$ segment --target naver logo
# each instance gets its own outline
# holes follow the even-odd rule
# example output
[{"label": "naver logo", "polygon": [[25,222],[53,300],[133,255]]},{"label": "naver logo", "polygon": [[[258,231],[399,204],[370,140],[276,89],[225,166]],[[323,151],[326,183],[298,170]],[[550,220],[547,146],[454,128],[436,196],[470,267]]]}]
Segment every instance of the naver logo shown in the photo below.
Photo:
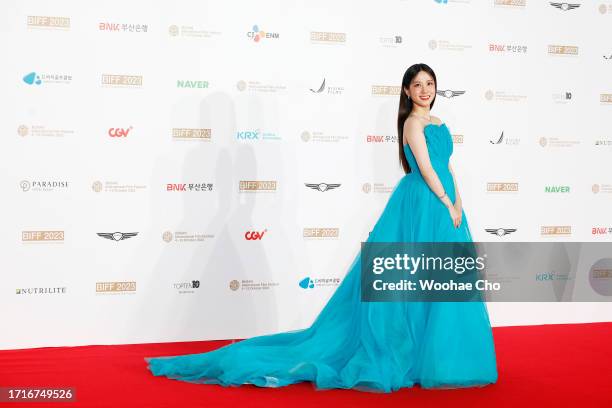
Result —
[{"label": "naver logo", "polygon": [[176,83],[177,88],[203,89],[209,88],[209,83],[208,81],[200,80],[182,80],[178,79]]}]

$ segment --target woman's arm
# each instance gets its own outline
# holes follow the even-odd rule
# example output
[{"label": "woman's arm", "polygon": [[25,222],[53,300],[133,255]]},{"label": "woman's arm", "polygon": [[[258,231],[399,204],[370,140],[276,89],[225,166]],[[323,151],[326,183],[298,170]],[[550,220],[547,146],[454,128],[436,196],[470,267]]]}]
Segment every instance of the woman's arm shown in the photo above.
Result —
[{"label": "woman's arm", "polygon": [[456,209],[460,212],[461,212],[462,204],[461,195],[460,197],[457,181],[456,183],[456,178],[451,165],[450,162],[448,167],[453,179],[454,186],[455,192],[455,201],[454,205]]},{"label": "woman's arm", "polygon": [[445,191],[443,186],[431,164],[422,126],[417,119],[409,118],[404,122],[403,135],[405,140],[409,145],[413,153],[422,176],[425,181],[431,190],[439,197],[446,207],[450,209],[453,205]]}]

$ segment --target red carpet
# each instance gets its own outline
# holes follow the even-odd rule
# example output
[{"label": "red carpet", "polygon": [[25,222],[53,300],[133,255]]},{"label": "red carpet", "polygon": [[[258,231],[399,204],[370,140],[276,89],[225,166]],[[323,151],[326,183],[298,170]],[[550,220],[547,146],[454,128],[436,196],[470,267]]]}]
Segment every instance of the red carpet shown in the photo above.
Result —
[{"label": "red carpet", "polygon": [[321,406],[328,407],[356,407],[360,406],[391,407],[511,407],[516,408],[539,407],[612,407],[612,323],[592,323],[588,324],[554,325],[494,328],[499,370],[499,380],[497,384],[478,389],[440,390],[406,389],[390,394],[373,394],[350,390],[315,391],[308,382],[277,389],[268,389],[251,386],[224,388],[219,386],[190,384],[150,375],[142,357],[194,353],[214,349],[229,342],[196,342],[109,346],[91,346],[67,348],[46,348],[0,351],[0,387],[13,386],[38,386],[75,387],[78,402],[50,403],[13,402],[0,404],[4,406],[25,407],[77,406],[90,407],[262,407],[287,406],[292,408]]}]

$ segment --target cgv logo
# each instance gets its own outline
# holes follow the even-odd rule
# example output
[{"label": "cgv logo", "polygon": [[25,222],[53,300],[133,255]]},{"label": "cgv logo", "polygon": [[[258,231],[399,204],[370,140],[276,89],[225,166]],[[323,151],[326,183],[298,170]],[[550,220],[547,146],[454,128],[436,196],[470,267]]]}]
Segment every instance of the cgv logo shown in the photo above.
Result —
[{"label": "cgv logo", "polygon": [[133,128],[131,125],[129,128],[110,128],[108,131],[108,135],[111,137],[127,137],[129,133]]},{"label": "cgv logo", "polygon": [[267,232],[267,229],[265,229],[261,232],[253,231],[247,231],[244,236],[246,240],[261,240],[266,232]]},{"label": "cgv logo", "polygon": [[237,132],[237,139],[240,140],[258,140],[259,138],[260,130],[256,130],[252,131],[243,131]]}]

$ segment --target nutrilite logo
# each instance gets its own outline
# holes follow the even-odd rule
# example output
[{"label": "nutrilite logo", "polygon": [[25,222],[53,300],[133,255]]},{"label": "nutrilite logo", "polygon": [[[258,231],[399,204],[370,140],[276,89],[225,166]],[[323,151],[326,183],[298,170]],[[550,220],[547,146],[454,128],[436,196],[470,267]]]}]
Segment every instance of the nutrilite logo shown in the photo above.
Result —
[{"label": "nutrilite logo", "polygon": [[65,294],[67,290],[67,287],[32,287],[28,288],[16,288],[16,295],[46,295]]}]

